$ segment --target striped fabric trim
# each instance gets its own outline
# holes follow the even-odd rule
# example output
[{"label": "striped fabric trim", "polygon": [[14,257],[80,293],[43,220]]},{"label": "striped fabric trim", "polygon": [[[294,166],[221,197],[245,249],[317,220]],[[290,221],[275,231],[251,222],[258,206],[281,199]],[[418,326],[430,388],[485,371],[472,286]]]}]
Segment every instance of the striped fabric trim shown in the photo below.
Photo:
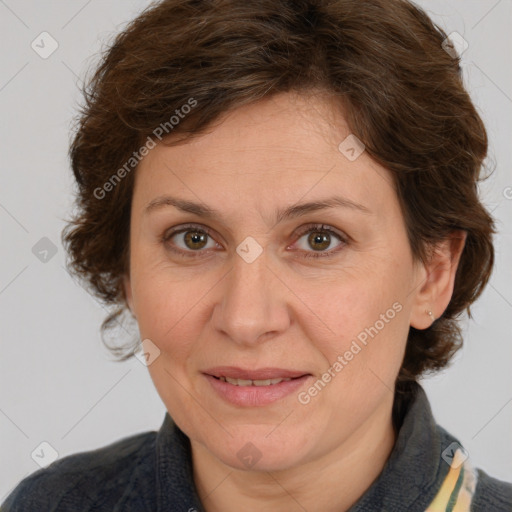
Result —
[{"label": "striped fabric trim", "polygon": [[470,512],[471,502],[475,491],[478,475],[472,465],[459,447],[456,451],[448,473],[440,488],[439,492],[426,510],[426,512]]}]

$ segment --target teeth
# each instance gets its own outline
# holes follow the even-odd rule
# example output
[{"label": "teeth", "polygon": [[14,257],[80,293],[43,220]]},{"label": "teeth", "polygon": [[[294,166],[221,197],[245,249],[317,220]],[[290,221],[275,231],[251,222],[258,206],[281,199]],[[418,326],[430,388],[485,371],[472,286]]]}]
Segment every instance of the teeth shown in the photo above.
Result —
[{"label": "teeth", "polygon": [[252,385],[252,381],[251,380],[237,379],[233,379],[226,377],[226,381],[232,384],[240,386],[248,386]]},{"label": "teeth", "polygon": [[279,383],[283,381],[290,381],[292,378],[281,378],[262,380],[255,380],[235,379],[221,376],[220,379],[222,381],[227,382],[233,385],[242,386],[263,386],[274,385]]}]

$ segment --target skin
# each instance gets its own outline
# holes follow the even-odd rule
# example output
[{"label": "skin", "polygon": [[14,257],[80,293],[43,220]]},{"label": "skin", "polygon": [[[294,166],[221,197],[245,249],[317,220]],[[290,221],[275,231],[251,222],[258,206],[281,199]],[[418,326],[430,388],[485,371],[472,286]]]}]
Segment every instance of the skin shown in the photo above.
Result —
[{"label": "skin", "polygon": [[[396,441],[391,418],[394,382],[403,358],[409,326],[424,330],[433,323],[426,310],[438,318],[449,303],[464,237],[460,232],[440,244],[427,266],[413,260],[390,172],[376,163],[364,152],[354,161],[349,161],[337,148],[350,133],[339,104],[325,94],[284,93],[231,111],[204,134],[175,146],[158,145],[142,161],[137,168],[131,218],[129,275],[124,279],[127,302],[138,323],[142,339],[150,339],[161,353],[148,367],[153,382],[173,420],[191,439],[195,484],[207,512],[250,510],[305,510],[342,511],[354,504],[380,473]],[[301,391],[307,391],[350,346],[359,333],[372,326],[397,302],[402,308],[308,404],[301,404],[296,392],[267,406],[245,407],[225,403],[213,390],[201,371],[220,364],[248,368],[277,367],[298,370],[314,375]],[[336,193],[366,206],[371,213],[340,207],[315,211],[276,223],[275,210],[299,203],[328,198]],[[165,194],[211,206],[222,213],[220,219],[206,218],[167,205],[144,212],[149,202]],[[187,241],[184,232],[162,241],[164,234],[186,223],[211,230],[203,245]],[[301,235],[298,229],[311,223],[324,224],[348,238],[346,244],[333,234],[325,245],[307,239],[310,234],[325,235],[315,227]],[[238,255],[235,249],[250,235],[264,250],[251,264]],[[262,456],[251,468],[236,454],[250,441]],[[307,258],[305,254],[330,253],[331,257]],[[169,250],[171,246],[186,253],[181,257]]]}]

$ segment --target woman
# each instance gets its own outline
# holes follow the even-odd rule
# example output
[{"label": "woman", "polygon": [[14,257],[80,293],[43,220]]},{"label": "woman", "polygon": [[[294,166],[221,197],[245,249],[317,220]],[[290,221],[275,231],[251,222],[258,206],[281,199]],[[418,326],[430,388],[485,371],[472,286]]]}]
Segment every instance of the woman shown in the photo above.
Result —
[{"label": "woman", "polygon": [[[135,435],[94,451],[68,456],[24,479],[2,505],[2,511],[26,510],[311,511],[504,511],[512,508],[512,486],[475,469],[458,439],[436,424],[425,393],[417,381],[422,374],[445,367],[462,342],[456,317],[478,298],[489,279],[494,262],[494,222],[479,200],[476,187],[488,144],[485,128],[462,84],[459,61],[444,34],[419,8],[404,0],[272,1],[165,0],[145,11],[118,36],[91,81],[70,156],[77,183],[79,211],[64,233],[73,271],[91,285],[100,297],[118,308],[104,323],[105,330],[128,308],[138,324],[144,360],[167,412],[160,431]],[[132,346],[119,360],[136,354]]]}]

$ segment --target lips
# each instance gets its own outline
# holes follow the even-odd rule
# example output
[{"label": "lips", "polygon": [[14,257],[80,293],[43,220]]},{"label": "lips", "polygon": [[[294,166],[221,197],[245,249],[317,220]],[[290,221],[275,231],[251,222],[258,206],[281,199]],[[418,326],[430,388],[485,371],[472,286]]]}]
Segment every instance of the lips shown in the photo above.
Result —
[{"label": "lips", "polygon": [[229,366],[223,366],[206,369],[203,373],[221,379],[221,378],[226,379],[248,381],[263,381],[279,379],[295,379],[307,375],[311,375],[307,372],[280,368],[264,368],[252,370],[248,370],[237,367]]},{"label": "lips", "polygon": [[[311,374],[288,370],[272,368],[268,368],[257,370],[245,370],[231,367],[227,370],[223,369],[209,369],[208,372],[217,373],[219,377],[207,373],[203,374],[212,391],[226,403],[240,407],[263,407],[286,398],[290,399],[295,395],[314,378]],[[228,373],[247,376],[263,376],[283,374],[291,375],[295,377],[278,378],[275,384],[272,379],[261,379],[251,380],[237,379],[233,380],[229,377],[223,377],[222,373]]]}]

